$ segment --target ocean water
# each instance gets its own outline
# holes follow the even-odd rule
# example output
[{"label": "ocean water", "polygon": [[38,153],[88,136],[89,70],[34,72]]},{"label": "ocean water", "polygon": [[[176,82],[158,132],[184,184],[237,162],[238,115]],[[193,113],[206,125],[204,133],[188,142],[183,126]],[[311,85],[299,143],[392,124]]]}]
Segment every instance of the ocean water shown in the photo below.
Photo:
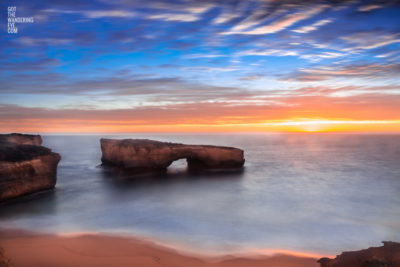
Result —
[{"label": "ocean water", "polygon": [[[121,136],[43,136],[44,145],[61,154],[62,158],[58,168],[58,182],[55,190],[23,198],[0,206],[0,227],[59,233],[90,232],[124,233],[177,244],[184,247],[212,253],[225,253],[258,250],[285,250],[326,255],[334,255],[342,251],[377,246],[384,240],[400,241],[400,135],[301,134],[175,135],[142,135]],[[182,160],[172,163],[166,175],[126,177],[101,167],[100,137],[117,138],[143,138],[192,144],[212,144],[238,147],[244,149],[246,161],[243,171],[217,173],[211,172],[194,174],[186,172],[186,162]]]}]

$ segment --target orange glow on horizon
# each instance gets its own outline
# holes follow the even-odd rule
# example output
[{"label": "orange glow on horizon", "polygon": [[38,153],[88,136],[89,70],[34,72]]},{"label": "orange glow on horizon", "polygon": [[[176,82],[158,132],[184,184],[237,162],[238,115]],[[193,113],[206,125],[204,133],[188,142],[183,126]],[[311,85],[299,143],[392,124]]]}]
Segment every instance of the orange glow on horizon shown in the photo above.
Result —
[{"label": "orange glow on horizon", "polygon": [[379,133],[400,133],[400,120],[339,120],[298,118],[287,120],[277,120],[262,122],[253,122],[249,123],[243,122],[222,122],[206,124],[202,123],[152,124],[138,123],[137,121],[81,120],[56,120],[52,119],[44,120],[26,120],[10,123],[0,125],[0,132],[49,133],[70,133],[74,134],[83,133],[113,133],[156,132],[165,133],[182,132],[186,133],[195,132],[285,132],[346,132]]},{"label": "orange glow on horizon", "polygon": [[332,255],[322,254],[312,253],[297,251],[288,250],[278,249],[256,249],[253,251],[257,254],[266,255],[284,255],[297,257],[306,258],[314,258],[319,259],[323,257],[333,257],[336,255]]}]

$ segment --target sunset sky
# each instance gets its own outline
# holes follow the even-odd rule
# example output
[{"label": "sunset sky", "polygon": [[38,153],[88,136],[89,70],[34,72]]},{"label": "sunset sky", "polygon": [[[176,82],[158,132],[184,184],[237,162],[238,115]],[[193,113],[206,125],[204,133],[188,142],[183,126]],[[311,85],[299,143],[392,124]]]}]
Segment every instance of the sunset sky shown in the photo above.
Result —
[{"label": "sunset sky", "polygon": [[[363,132],[400,132],[400,1],[321,1],[263,0],[245,1],[235,0],[219,1],[105,0],[89,1],[67,0],[2,0],[1,5],[0,76],[0,132],[82,133],[131,132],[213,132],[340,131]],[[17,24],[18,34],[7,34],[7,6],[16,6],[16,17],[34,17],[34,23]]]}]

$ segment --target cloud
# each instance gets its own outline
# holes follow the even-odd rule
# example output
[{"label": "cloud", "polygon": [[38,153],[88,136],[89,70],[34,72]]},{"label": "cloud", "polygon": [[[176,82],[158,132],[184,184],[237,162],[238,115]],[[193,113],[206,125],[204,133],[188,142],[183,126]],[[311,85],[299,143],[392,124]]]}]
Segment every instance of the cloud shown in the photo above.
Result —
[{"label": "cloud", "polygon": [[[95,122],[102,124],[101,116],[114,125],[122,122],[116,119],[131,120],[137,124],[178,123],[187,123],[191,118],[202,123],[223,121],[228,122],[262,121],[267,116],[270,120],[287,118],[298,115],[315,116],[344,116],[352,112],[368,114],[361,118],[373,120],[373,105],[378,113],[385,108],[385,102],[393,109],[398,101],[399,65],[398,67],[400,36],[395,24],[398,5],[387,6],[386,0],[368,1],[370,5],[383,5],[379,12],[361,13],[367,11],[365,1],[285,0],[230,0],[226,1],[208,0],[151,1],[137,0],[96,0],[84,2],[61,0],[22,1],[27,15],[47,15],[48,22],[24,29],[21,25],[21,35],[7,36],[1,44],[0,101],[29,106],[38,105],[38,110],[19,109],[27,115],[49,116],[54,123],[59,117],[79,121],[82,114],[81,124]],[[313,85],[313,88],[298,88],[305,85]],[[50,110],[42,107],[59,107]],[[357,108],[350,108],[354,102]],[[350,84],[354,87],[343,87]]]},{"label": "cloud", "polygon": [[238,30],[234,30],[235,28],[230,31],[224,32],[221,34],[238,34],[255,35],[259,35],[275,33],[283,30],[295,24],[300,21],[311,17],[321,12],[329,6],[326,5],[318,5],[311,8],[290,14],[287,15],[282,18],[275,21],[265,26],[261,26],[251,30],[244,31]]},{"label": "cloud", "polygon": [[217,6],[217,3],[210,2],[206,1],[186,1],[185,3],[179,4],[179,2],[175,3],[171,1],[154,1],[149,4],[151,8],[164,10],[176,12],[177,11],[190,13],[195,14],[201,14]]},{"label": "cloud", "polygon": [[242,103],[226,101],[176,104],[159,106],[145,106],[126,109],[115,109],[111,110],[80,108],[51,109],[45,108],[31,108],[12,105],[0,105],[0,131],[8,131],[12,129],[24,129],[30,131],[46,131],[50,132],[65,131],[98,131],[138,131],[139,127],[144,127],[148,129],[160,129],[166,131],[175,125],[174,129],[186,125],[199,126],[204,125],[205,129],[210,129],[210,125],[217,126],[227,124],[234,125],[243,124],[248,125],[254,123],[258,124],[291,121],[301,118],[306,119],[324,118],[325,120],[378,121],[400,120],[398,109],[400,102],[400,95],[393,95],[374,93],[367,93],[362,95],[342,97],[331,97],[315,95],[294,95],[275,98],[273,102],[269,97],[250,100]]},{"label": "cloud", "polygon": [[131,18],[135,16],[136,14],[137,13],[125,10],[94,10],[90,11],[82,11],[83,14],[88,18],[92,18],[94,19],[111,17],[116,18]]},{"label": "cloud", "polygon": [[196,66],[194,67],[184,67],[181,69],[186,70],[198,71],[215,72],[229,72],[237,70],[235,67],[219,67],[201,66]]},{"label": "cloud", "polygon": [[304,54],[299,57],[302,58],[307,59],[313,62],[317,62],[321,60],[322,59],[329,59],[342,57],[346,55],[347,54],[336,52],[331,52],[325,51],[318,54]]},{"label": "cloud", "polygon": [[228,55],[218,54],[208,54],[204,53],[202,54],[194,54],[184,55],[183,58],[187,59],[191,59],[208,58],[215,58],[224,57],[228,57]]},{"label": "cloud", "polygon": [[353,34],[339,38],[354,46],[348,47],[343,49],[344,51],[365,50],[375,49],[381,47],[392,44],[400,42],[400,33],[393,34],[389,34],[385,32],[377,31],[366,31],[364,32],[360,32]]},{"label": "cloud", "polygon": [[348,86],[337,86],[317,85],[315,86],[310,86],[304,87],[288,92],[287,95],[292,97],[301,96],[313,96],[336,97],[350,97],[360,95],[369,95],[374,94],[391,95],[394,97],[400,97],[400,86],[395,85],[383,86],[354,86],[356,85]]},{"label": "cloud", "polygon": [[229,21],[234,19],[238,17],[238,14],[234,13],[222,13],[222,14],[214,19],[213,23],[216,24],[221,24],[229,22]]},{"label": "cloud", "polygon": [[355,64],[338,67],[326,66],[322,66],[318,68],[308,69],[300,69],[299,71],[290,74],[286,76],[286,79],[291,80],[303,81],[308,82],[312,82],[326,80],[334,78],[364,78],[381,79],[394,78],[398,77],[398,73],[400,72],[400,63],[382,64],[375,64]]},{"label": "cloud", "polygon": [[320,27],[333,21],[331,20],[333,19],[322,19],[324,20],[320,20],[311,25],[307,26],[304,26],[297,29],[292,30],[293,32],[300,33],[307,33],[316,30]]},{"label": "cloud", "polygon": [[65,38],[37,38],[25,37],[21,37],[17,39],[16,38],[16,42],[26,46],[46,45],[54,46],[70,44],[71,43],[75,41],[73,39]]},{"label": "cloud", "polygon": [[271,49],[251,49],[249,50],[245,50],[237,53],[236,55],[239,56],[297,56],[298,54],[299,53],[293,50]]},{"label": "cloud", "polygon": [[[32,72],[45,71],[58,66],[60,65],[60,61],[56,59],[48,58],[44,58],[42,59],[28,60],[9,62],[1,62],[0,66],[0,70],[3,71],[10,71],[16,73],[28,72]],[[0,88],[4,87],[4,85],[8,83],[13,82],[13,80],[4,80],[0,86]],[[32,73],[29,77],[36,77]],[[27,77],[23,76],[26,80]],[[20,80],[15,80],[18,81],[22,81]],[[24,75],[26,74],[21,74]],[[1,88],[0,91],[1,93]]]},{"label": "cloud", "polygon": [[366,12],[371,11],[377,9],[379,9],[383,7],[382,5],[373,4],[369,4],[367,5],[363,5],[358,8],[358,11],[362,12]]},{"label": "cloud", "polygon": [[211,3],[204,3],[200,2],[196,5],[188,6],[184,6],[183,9],[191,13],[197,14],[201,14],[208,11],[216,6],[217,5],[215,5]]},{"label": "cloud", "polygon": [[377,58],[386,58],[395,56],[398,52],[399,51],[391,51],[393,52],[383,53],[385,54],[381,54],[374,56]]},{"label": "cloud", "polygon": [[126,10],[117,9],[111,10],[75,10],[53,9],[45,9],[44,12],[49,13],[70,14],[79,14],[87,18],[92,19],[109,18],[107,17],[118,18],[131,18],[135,16],[136,16],[136,12],[134,12]]},{"label": "cloud", "polygon": [[[55,73],[51,74],[35,75],[18,73],[12,76],[0,86],[0,94],[34,94],[36,95],[41,94],[58,96],[65,95],[79,99],[85,99],[89,96],[95,103],[97,99],[109,98],[118,99],[130,97],[137,97],[142,99],[142,103],[155,102],[155,101],[166,102],[179,102],[192,101],[215,100],[221,100],[233,97],[244,97],[250,94],[248,90],[238,87],[220,86],[210,85],[194,81],[188,81],[175,77],[144,77],[137,75],[131,75],[130,72],[121,71],[109,75],[108,77],[99,77],[88,79],[72,79],[67,76]],[[226,72],[236,70],[232,68],[214,68],[213,67],[193,67],[185,70],[213,72]],[[96,104],[102,105],[101,101]],[[39,63],[35,64],[36,68]]]},{"label": "cloud", "polygon": [[159,14],[151,15],[146,18],[150,19],[159,20],[170,21],[189,22],[193,22],[198,20],[201,18],[197,15],[193,14],[183,14],[166,13],[162,14]]},{"label": "cloud", "polygon": [[151,5],[152,8],[158,9],[162,11],[157,14],[147,15],[146,18],[150,19],[167,21],[184,22],[194,22],[199,20],[202,18],[202,14],[215,7],[214,3],[201,2],[181,5],[175,4],[168,2],[156,2]]},{"label": "cloud", "polygon": [[252,81],[257,80],[261,78],[259,75],[251,75],[249,76],[244,76],[239,78],[239,80],[248,81]]},{"label": "cloud", "polygon": [[230,31],[232,32],[236,32],[244,30],[256,25],[260,24],[260,23],[262,20],[259,19],[264,17],[265,10],[262,8],[258,8],[260,9],[254,9],[253,13],[249,16],[248,16],[233,27]]}]

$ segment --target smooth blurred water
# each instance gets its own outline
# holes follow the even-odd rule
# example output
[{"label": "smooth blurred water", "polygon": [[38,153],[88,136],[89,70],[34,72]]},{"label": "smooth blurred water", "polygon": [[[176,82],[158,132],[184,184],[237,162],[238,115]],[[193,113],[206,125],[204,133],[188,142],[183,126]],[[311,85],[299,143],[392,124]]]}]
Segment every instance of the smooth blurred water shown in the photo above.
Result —
[{"label": "smooth blurred water", "polygon": [[0,226],[61,233],[91,231],[126,233],[175,242],[183,245],[220,253],[253,249],[281,249],[323,254],[335,254],[341,251],[376,246],[383,240],[400,241],[400,135],[285,134],[263,135],[147,135],[107,136],[111,138],[143,138],[192,144],[209,144],[233,146],[245,149],[245,169],[241,172],[190,174],[185,171],[186,162],[181,160],[172,165],[167,175],[155,176],[139,176],[133,179],[126,179],[99,166],[101,155],[99,140],[100,136],[44,136],[44,145],[61,154],[62,158],[58,168],[58,180],[56,190],[32,196],[0,206]]}]

